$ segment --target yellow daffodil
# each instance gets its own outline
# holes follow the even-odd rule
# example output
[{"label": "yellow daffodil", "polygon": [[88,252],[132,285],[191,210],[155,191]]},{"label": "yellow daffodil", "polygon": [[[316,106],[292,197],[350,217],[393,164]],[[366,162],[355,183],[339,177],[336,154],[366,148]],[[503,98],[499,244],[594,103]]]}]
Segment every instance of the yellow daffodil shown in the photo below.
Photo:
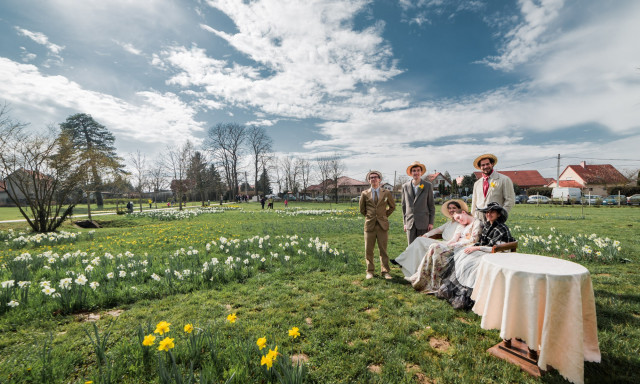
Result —
[{"label": "yellow daffodil", "polygon": [[297,327],[293,327],[292,329],[288,330],[288,332],[289,336],[294,338],[294,339],[300,336],[299,328]]},{"label": "yellow daffodil", "polygon": [[193,333],[191,332],[195,329],[194,328],[192,324],[188,324],[184,326],[184,332],[187,333]]},{"label": "yellow daffodil", "polygon": [[267,355],[267,357],[274,361],[276,360],[278,353],[278,347],[276,346],[274,350],[272,350],[270,349]]},{"label": "yellow daffodil", "polygon": [[165,321],[162,321],[158,323],[154,332],[155,333],[162,335],[165,333],[169,332],[170,330],[169,326],[172,324]]},{"label": "yellow daffodil", "polygon": [[150,334],[146,336],[145,335],[143,342],[141,343],[145,346],[150,346],[154,344],[156,337],[151,334]]},{"label": "yellow daffodil", "polygon": [[424,184],[420,184],[419,187],[421,190],[424,188]]},{"label": "yellow daffodil", "polygon": [[267,341],[265,337],[264,337],[257,339],[256,343],[259,348],[259,350],[261,350],[266,347],[266,343]]},{"label": "yellow daffodil", "polygon": [[168,337],[160,341],[158,348],[159,351],[167,351],[167,352],[175,346],[173,342],[175,340],[172,338],[168,338]]},{"label": "yellow daffodil", "polygon": [[492,181],[490,184],[490,185],[493,189],[494,187],[495,189],[496,183]]},{"label": "yellow daffodil", "polygon": [[269,357],[271,356],[267,355],[261,357],[261,365],[266,365],[268,370],[272,367],[273,363],[273,360]]},{"label": "yellow daffodil", "polygon": [[236,313],[233,313],[227,316],[227,321],[229,321],[231,323],[235,323],[236,319],[237,321],[237,317]]},{"label": "yellow daffodil", "polygon": [[93,381],[85,381],[85,384],[93,384]]}]

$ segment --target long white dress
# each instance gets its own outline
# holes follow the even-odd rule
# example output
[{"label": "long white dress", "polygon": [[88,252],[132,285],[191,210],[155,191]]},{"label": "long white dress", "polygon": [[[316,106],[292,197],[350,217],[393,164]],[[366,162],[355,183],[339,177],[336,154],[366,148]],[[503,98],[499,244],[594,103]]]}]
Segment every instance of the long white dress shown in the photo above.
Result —
[{"label": "long white dress", "polygon": [[415,274],[406,278],[416,290],[422,290],[433,291],[438,290],[441,284],[443,271],[449,259],[456,251],[474,243],[478,240],[481,230],[480,220],[473,220],[473,222],[463,227],[461,225],[456,232],[457,241],[451,244],[447,243],[435,243],[430,246],[428,251],[424,256]]},{"label": "long white dress", "polygon": [[442,230],[442,241],[423,237],[421,236],[416,238],[395,260],[401,266],[404,277],[409,277],[415,274],[423,258],[427,252],[431,244],[450,241],[460,226],[460,224],[454,221],[449,221],[437,228]]}]

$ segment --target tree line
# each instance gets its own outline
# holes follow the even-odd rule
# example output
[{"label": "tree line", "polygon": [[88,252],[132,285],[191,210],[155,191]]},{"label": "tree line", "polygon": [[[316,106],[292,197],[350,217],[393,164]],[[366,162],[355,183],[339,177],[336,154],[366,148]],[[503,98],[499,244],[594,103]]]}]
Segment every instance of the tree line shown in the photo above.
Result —
[{"label": "tree line", "polygon": [[[91,218],[91,196],[95,197],[97,208],[103,208],[105,196],[137,196],[142,211],[143,195],[151,195],[156,203],[160,192],[169,189],[180,210],[185,200],[216,201],[221,199],[232,200],[248,191],[257,196],[272,194],[274,185],[282,193],[305,194],[312,183],[319,182],[323,196],[333,193],[337,202],[338,192],[335,186],[346,169],[339,154],[312,159],[290,156],[276,156],[273,151],[273,142],[264,128],[233,123],[220,123],[210,127],[200,149],[189,141],[181,145],[166,147],[159,159],[151,161],[139,150],[124,159],[117,154],[114,135],[90,115],[83,113],[73,114],[57,126],[51,126],[44,132],[29,132],[24,123],[10,119],[8,108],[5,104],[0,110],[0,180],[4,182],[4,190],[35,232],[50,232],[59,227],[72,213],[75,206],[85,201]],[[253,177],[251,186],[248,179],[249,174]]]}]

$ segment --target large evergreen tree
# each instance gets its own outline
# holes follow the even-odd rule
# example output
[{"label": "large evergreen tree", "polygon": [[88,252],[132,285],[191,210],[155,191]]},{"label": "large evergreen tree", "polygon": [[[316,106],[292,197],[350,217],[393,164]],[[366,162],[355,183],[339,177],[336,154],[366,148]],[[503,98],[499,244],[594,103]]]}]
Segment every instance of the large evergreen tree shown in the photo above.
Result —
[{"label": "large evergreen tree", "polygon": [[61,132],[71,137],[74,147],[81,152],[81,156],[85,162],[89,165],[88,190],[94,190],[98,207],[103,207],[102,189],[103,191],[102,180],[105,175],[111,173],[123,172],[124,164],[123,159],[117,156],[116,149],[114,145],[115,139],[114,135],[103,125],[95,121],[90,115],[84,113],[80,113],[68,117],[66,121],[60,124]]},{"label": "large evergreen tree", "polygon": [[263,170],[256,186],[256,190],[260,190],[264,195],[271,194],[273,193],[270,184],[271,184],[265,167]]}]

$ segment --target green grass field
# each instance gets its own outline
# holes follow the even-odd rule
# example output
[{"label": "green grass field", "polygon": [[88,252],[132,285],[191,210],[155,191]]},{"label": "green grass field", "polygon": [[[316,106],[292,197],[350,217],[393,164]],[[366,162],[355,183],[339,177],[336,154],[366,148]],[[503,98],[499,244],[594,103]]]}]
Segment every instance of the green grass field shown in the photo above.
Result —
[{"label": "green grass field", "polygon": [[[8,230],[27,232],[24,223],[1,224],[0,280],[31,281],[25,297],[23,288],[3,289],[1,299],[19,301],[18,307],[0,309],[0,383],[83,383],[87,381],[121,383],[180,382],[175,376],[166,382],[161,377],[173,367],[169,353],[156,351],[161,335],[152,347],[141,346],[138,335],[152,334],[158,321],[171,322],[169,337],[176,339],[172,352],[181,380],[188,382],[190,363],[194,362],[195,382],[279,382],[274,372],[284,373],[282,365],[291,355],[306,362],[306,383],[385,383],[566,382],[554,371],[536,380],[512,365],[484,352],[499,341],[499,331],[480,329],[480,318],[472,312],[455,311],[446,302],[414,291],[398,269],[391,270],[395,280],[364,280],[362,219],[354,205],[291,203],[289,211],[337,208],[338,212],[314,215],[261,211],[258,203],[250,203],[237,210],[204,214],[190,219],[167,221],[111,215],[95,218],[104,226],[93,233],[66,225],[60,230],[77,233],[75,240],[30,240],[19,244],[9,239]],[[640,271],[639,208],[620,208],[520,206],[514,207],[508,223],[521,243],[519,251],[568,257],[588,267],[594,284],[602,364],[585,363],[585,382],[637,383],[640,379]],[[580,253],[567,239],[583,234],[620,242],[619,248],[603,247],[600,255]],[[391,215],[389,253],[392,258],[404,250],[406,243],[399,211]],[[68,276],[76,280],[81,272],[89,281],[57,299],[43,293],[39,282],[46,281],[61,294],[66,292],[58,283]],[[261,357],[277,345],[283,355],[269,372],[260,363]],[[96,323],[101,338],[109,332],[101,359],[85,331],[93,332]],[[531,241],[524,247],[525,236],[550,238],[548,247]],[[259,351],[255,341],[266,336],[268,348]],[[286,331],[298,326],[301,336],[293,340]],[[27,262],[12,261],[27,251],[33,260]],[[187,323],[197,328],[191,335],[182,331]],[[220,261],[216,266],[201,267],[214,257]],[[233,312],[238,316],[235,324],[225,320]],[[94,291],[87,286],[93,281],[100,283]],[[234,268],[224,266],[230,255]],[[445,220],[439,213],[436,225]],[[0,218],[8,215],[0,207]]]}]

